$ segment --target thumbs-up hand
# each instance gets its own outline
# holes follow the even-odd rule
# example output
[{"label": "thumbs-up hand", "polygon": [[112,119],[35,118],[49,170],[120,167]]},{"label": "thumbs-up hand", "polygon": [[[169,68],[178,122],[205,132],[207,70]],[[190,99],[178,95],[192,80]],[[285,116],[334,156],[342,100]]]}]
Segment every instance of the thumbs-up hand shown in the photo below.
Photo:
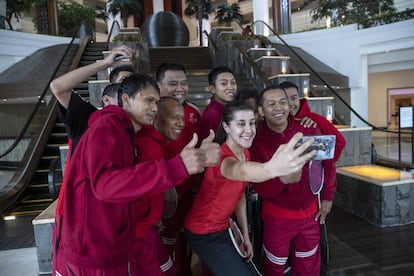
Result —
[{"label": "thumbs-up hand", "polygon": [[205,157],[200,150],[200,149],[195,148],[196,144],[197,144],[198,138],[197,134],[194,134],[192,139],[184,148],[181,152],[180,155],[183,162],[187,170],[187,171],[190,175],[195,174],[202,172],[203,172],[204,169]]},{"label": "thumbs-up hand", "polygon": [[200,149],[205,156],[205,162],[204,167],[213,166],[219,164],[221,156],[221,148],[219,144],[213,142],[215,135],[214,131],[210,129],[210,133],[209,136],[204,139],[201,144]]}]

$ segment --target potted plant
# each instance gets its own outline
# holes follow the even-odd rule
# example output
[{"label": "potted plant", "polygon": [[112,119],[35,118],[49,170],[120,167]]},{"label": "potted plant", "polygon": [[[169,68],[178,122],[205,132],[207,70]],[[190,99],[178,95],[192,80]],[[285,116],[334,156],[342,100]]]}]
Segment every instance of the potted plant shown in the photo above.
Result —
[{"label": "potted plant", "polygon": [[209,19],[209,15],[214,12],[214,8],[211,7],[211,0],[186,0],[185,3],[186,3],[186,7],[184,11],[185,15],[190,17],[195,16],[198,21],[199,27],[199,32],[200,46],[204,44],[202,42],[203,32],[203,22],[202,24],[203,19]]},{"label": "potted plant", "polygon": [[128,18],[132,15],[134,15],[138,16],[142,18],[143,16],[143,8],[144,10],[143,0],[108,0],[109,7],[108,12],[115,16],[119,13],[122,20],[123,26],[125,28],[127,27],[128,23]]},{"label": "potted plant", "polygon": [[240,11],[240,6],[236,3],[234,3],[230,5],[226,4],[223,4],[218,7],[216,13],[215,20],[217,20],[218,24],[222,25],[223,24],[227,26],[230,26],[233,21],[236,21],[238,25],[242,27],[243,28],[240,23],[241,22],[243,21],[243,16]]},{"label": "potted plant", "polygon": [[86,30],[94,34],[95,26],[95,22],[96,14],[94,9],[90,7],[81,5],[73,1],[68,2],[60,2],[58,8],[58,16],[59,30],[59,34],[65,36],[72,36],[73,34],[74,27],[76,28],[80,22],[85,21],[91,26],[92,30]]}]

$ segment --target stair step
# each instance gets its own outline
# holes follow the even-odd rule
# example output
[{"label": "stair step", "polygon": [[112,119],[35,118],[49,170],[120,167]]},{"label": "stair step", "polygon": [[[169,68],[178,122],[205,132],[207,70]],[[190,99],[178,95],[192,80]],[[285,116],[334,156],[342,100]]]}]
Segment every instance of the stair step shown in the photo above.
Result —
[{"label": "stair step", "polygon": [[156,48],[150,48],[149,52],[151,63],[151,71],[155,72],[157,68],[161,63],[166,62],[177,62],[183,64],[186,68],[186,70],[196,70],[202,69],[207,70],[211,70],[212,66],[212,56],[209,49],[204,47],[158,47]]},{"label": "stair step", "polygon": [[30,185],[30,187],[28,188],[35,189],[39,189],[48,188],[48,183],[35,183],[37,184]]},{"label": "stair step", "polygon": [[15,209],[6,215],[10,216],[14,216],[33,215],[38,215],[49,206],[52,202],[52,200],[48,201],[42,202],[41,203],[31,204],[25,205],[27,204],[22,204],[15,208]]}]

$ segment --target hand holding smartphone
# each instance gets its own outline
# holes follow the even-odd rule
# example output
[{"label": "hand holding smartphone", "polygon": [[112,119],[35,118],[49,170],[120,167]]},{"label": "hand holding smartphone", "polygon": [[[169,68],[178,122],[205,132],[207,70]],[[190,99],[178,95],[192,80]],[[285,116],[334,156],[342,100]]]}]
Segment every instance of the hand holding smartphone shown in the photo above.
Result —
[{"label": "hand holding smartphone", "polygon": [[311,152],[312,150],[316,150],[317,151],[312,160],[323,160],[332,159],[334,155],[336,139],[336,135],[317,135],[313,136],[303,136],[296,145],[295,148],[299,147],[301,145],[306,141],[311,138],[315,139],[311,146],[306,149],[303,153],[304,154]]}]

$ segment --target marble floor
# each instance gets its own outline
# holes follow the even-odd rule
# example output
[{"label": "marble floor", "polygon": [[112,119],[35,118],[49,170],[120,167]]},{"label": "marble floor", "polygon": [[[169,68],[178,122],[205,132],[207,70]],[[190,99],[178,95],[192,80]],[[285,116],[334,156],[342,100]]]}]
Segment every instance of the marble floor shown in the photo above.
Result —
[{"label": "marble floor", "polygon": [[[403,275],[414,275],[414,224],[389,227],[377,227],[370,224],[357,217],[350,214],[335,206],[327,221],[328,238],[330,245],[331,258],[329,265],[329,275],[341,276],[354,275],[392,276]],[[33,216],[22,216],[12,221],[0,221],[0,275],[23,276],[38,276],[37,254],[34,239],[32,223]],[[392,158],[398,158],[398,144],[395,137],[374,132],[373,139],[378,155]],[[405,137],[402,146],[402,159],[406,162],[411,162],[411,142],[409,137]],[[201,275],[199,262],[194,262],[193,271],[194,276]]]}]

